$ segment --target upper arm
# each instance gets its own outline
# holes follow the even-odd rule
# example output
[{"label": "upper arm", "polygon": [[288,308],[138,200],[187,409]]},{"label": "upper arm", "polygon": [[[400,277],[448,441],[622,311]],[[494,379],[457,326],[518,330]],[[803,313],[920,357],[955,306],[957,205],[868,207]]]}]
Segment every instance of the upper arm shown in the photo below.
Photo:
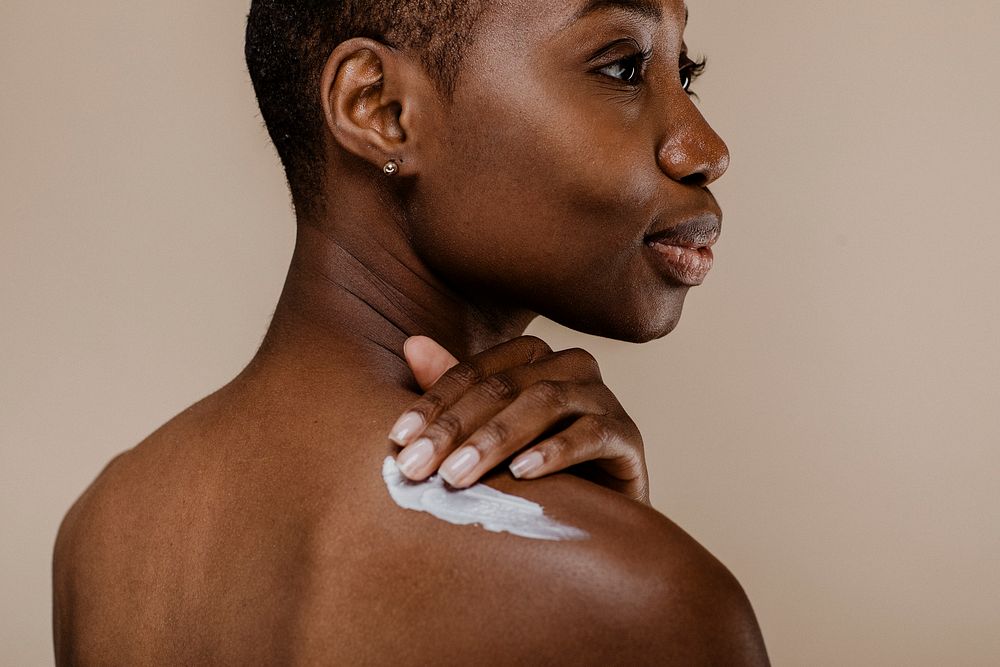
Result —
[{"label": "upper arm", "polygon": [[61,520],[53,546],[51,567],[52,587],[52,626],[57,664],[68,664],[72,662],[72,643],[76,638],[73,633],[75,593],[81,568],[85,568],[96,560],[87,550],[98,536],[94,528],[95,516],[99,511],[101,489],[113,467],[126,457],[129,450],[115,455],[75,501]]},{"label": "upper arm", "polygon": [[759,626],[751,605],[742,587],[732,574],[720,564],[721,572],[715,568],[700,574],[699,591],[693,589],[686,599],[670,600],[661,611],[660,626],[669,625],[679,619],[687,619],[673,631],[691,639],[683,644],[683,664],[722,664],[736,666],[767,666],[769,662]]},{"label": "upper arm", "polygon": [[[666,520],[655,520],[646,533],[634,531],[635,524],[623,531],[620,540],[599,540],[571,556],[554,556],[551,561],[544,557],[520,561],[534,571],[529,577],[515,580],[502,577],[493,586],[508,590],[509,599],[484,616],[493,619],[507,617],[491,631],[478,622],[480,630],[490,633],[504,660],[543,663],[658,665],[718,665],[755,667],[770,665],[757,621],[745,591],[728,569],[685,533]],[[513,636],[520,636],[520,646],[503,642]],[[517,604],[526,597],[537,597],[528,604]]]},{"label": "upper arm", "polygon": [[572,658],[573,664],[686,665],[725,665],[729,667],[764,667],[770,664],[757,621],[744,589],[726,567],[684,534],[689,544],[678,545],[676,539],[635,539],[623,551],[599,549],[579,559],[545,604],[530,610],[531,618],[513,622],[529,629],[535,653],[519,653],[514,658],[543,657],[558,662]]},{"label": "upper arm", "polygon": [[657,561],[648,560],[644,581],[630,593],[642,602],[642,611],[637,621],[637,632],[648,638],[648,653],[632,658],[640,663],[698,665],[767,666],[769,661],[756,617],[743,588],[729,570],[694,541],[687,538],[691,543],[680,548],[676,545]]}]

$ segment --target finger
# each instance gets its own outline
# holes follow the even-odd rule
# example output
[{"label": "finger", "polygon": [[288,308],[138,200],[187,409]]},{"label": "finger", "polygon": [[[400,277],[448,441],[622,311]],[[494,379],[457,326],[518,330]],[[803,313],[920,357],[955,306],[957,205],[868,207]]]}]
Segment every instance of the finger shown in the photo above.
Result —
[{"label": "finger", "polygon": [[630,426],[608,417],[589,414],[583,416],[563,431],[537,444],[518,455],[510,464],[511,474],[520,479],[535,479],[582,463],[593,462],[602,474],[601,484],[623,493],[637,501],[649,505],[649,490],[646,483],[645,464],[640,451],[628,444],[626,439],[631,430]]},{"label": "finger", "polygon": [[411,336],[404,342],[403,353],[419,386],[425,391],[431,388],[446,371],[460,362],[450,352],[430,337],[424,336]]},{"label": "finger", "polygon": [[426,426],[472,387],[493,374],[512,367],[531,363],[544,355],[551,353],[551,348],[542,340],[533,336],[521,336],[495,346],[449,368],[436,381],[433,386],[400,417],[390,432],[389,439],[401,446],[407,445],[420,435]]},{"label": "finger", "polygon": [[606,398],[595,390],[595,386],[568,381],[542,380],[529,386],[513,401],[474,432],[464,441],[456,441],[460,446],[444,460],[440,468],[440,475],[452,485],[461,488],[475,483],[481,476],[565,419],[596,412],[603,413],[606,406]]},{"label": "finger", "polygon": [[[451,453],[475,431],[488,422],[515,400],[522,390],[541,381],[573,382],[582,379],[592,382],[577,383],[573,396],[582,395],[582,386],[597,392],[600,400],[575,398],[577,412],[590,411],[604,413],[609,403],[617,404],[617,400],[601,382],[596,360],[584,351],[577,348],[547,354],[533,363],[516,366],[489,376],[468,388],[452,403],[430,418],[419,434],[396,458],[397,464],[405,476],[413,480],[422,480],[434,472]],[[556,413],[551,407],[536,402],[536,414],[524,414],[518,432],[530,431],[530,437],[513,439],[506,443],[495,443],[493,437],[488,444],[491,448],[503,445],[504,457],[517,451],[566,413]],[[466,450],[461,459],[453,458],[448,468],[441,471],[447,481],[457,483],[461,472],[476,464],[476,452]],[[484,469],[467,482],[472,483],[484,474]],[[547,385],[542,385],[536,392],[545,390]],[[425,397],[435,392],[437,385]]]}]

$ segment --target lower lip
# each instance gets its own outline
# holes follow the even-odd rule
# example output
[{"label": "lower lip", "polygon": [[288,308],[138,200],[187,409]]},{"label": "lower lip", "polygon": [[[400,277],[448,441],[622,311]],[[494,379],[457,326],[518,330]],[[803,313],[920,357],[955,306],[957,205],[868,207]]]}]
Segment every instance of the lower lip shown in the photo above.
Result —
[{"label": "lower lip", "polygon": [[645,244],[652,250],[657,265],[665,276],[686,286],[696,286],[702,284],[713,265],[714,257],[711,248],[706,247],[696,248],[691,248],[654,242]]}]

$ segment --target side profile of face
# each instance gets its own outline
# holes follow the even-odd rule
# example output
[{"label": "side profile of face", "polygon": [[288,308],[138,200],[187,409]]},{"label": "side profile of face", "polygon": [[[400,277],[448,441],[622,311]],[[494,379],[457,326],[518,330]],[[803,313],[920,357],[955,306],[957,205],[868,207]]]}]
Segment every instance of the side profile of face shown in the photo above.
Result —
[{"label": "side profile of face", "polygon": [[702,280],[712,251],[673,248],[671,260],[647,242],[653,233],[685,229],[673,242],[692,248],[713,243],[722,214],[707,186],[724,174],[730,160],[726,145],[705,121],[685,89],[680,70],[687,57],[683,36],[687,10],[680,0],[515,0],[490,4],[462,61],[452,103],[408,119],[418,150],[407,158],[415,174],[408,231],[416,253],[436,275],[470,299],[487,298],[523,307],[581,332],[640,343],[664,336],[676,327],[688,289]]}]

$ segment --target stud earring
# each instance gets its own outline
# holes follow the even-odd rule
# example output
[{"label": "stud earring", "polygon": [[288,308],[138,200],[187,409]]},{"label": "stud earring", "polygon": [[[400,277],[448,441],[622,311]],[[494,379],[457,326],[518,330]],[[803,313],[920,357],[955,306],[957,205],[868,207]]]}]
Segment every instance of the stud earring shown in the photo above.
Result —
[{"label": "stud earring", "polygon": [[390,159],[389,161],[384,164],[383,170],[385,174],[391,176],[395,174],[399,171],[399,166],[394,159]]}]

